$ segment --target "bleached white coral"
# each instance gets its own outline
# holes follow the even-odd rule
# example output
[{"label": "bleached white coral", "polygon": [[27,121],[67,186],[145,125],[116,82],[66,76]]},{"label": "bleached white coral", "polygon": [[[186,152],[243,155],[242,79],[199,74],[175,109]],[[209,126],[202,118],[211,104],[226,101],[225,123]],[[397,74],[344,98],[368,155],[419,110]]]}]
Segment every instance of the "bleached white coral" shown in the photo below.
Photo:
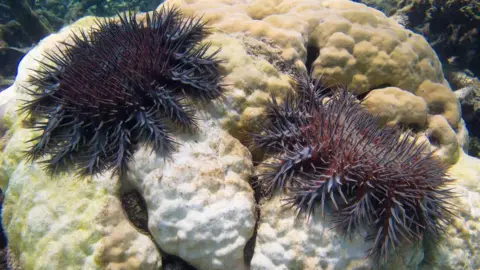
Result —
[{"label": "bleached white coral", "polygon": [[178,139],[183,143],[168,162],[145,148],[135,153],[135,163],[132,168],[132,180],[143,195],[146,201],[149,215],[149,229],[158,245],[167,253],[177,255],[198,269],[245,269],[244,260],[244,251],[247,241],[252,237],[255,224],[255,202],[248,178],[252,173],[253,167],[250,154],[247,149],[211,120],[200,124],[201,133],[193,137],[185,136]]}]

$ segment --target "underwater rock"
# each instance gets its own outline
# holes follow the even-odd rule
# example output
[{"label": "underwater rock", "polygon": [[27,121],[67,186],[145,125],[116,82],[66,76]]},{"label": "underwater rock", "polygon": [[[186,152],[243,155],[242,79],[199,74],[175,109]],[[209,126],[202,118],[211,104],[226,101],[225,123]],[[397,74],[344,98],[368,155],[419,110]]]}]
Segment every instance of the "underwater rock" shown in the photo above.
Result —
[{"label": "underwater rock", "polygon": [[26,0],[5,0],[12,12],[15,16],[16,20],[21,24],[23,29],[27,32],[30,39],[35,43],[50,34],[51,30],[41,21],[37,15],[31,8],[29,4]]},{"label": "underwater rock", "polygon": [[16,21],[10,21],[5,24],[0,24],[0,42],[3,43],[1,47],[13,47],[17,48],[24,47],[28,47],[31,43],[30,39],[27,34],[23,29],[21,25]]},{"label": "underwater rock", "polygon": [[480,82],[476,84],[472,84],[464,88],[459,89],[454,92],[459,100],[461,105],[463,118],[465,121],[470,135],[469,150],[468,150],[470,155],[478,157],[480,156],[480,147],[479,143],[480,133],[480,88],[477,87],[480,86]]},{"label": "underwater rock", "polygon": [[464,71],[462,72],[458,71],[456,72],[451,72],[447,73],[448,80],[452,86],[453,89],[459,89],[454,92],[460,103],[462,111],[462,115],[469,133],[469,143],[463,147],[468,154],[476,157],[480,157],[480,133],[478,127],[478,117],[477,115],[480,104],[478,89],[480,89],[480,80],[474,76],[471,72]]},{"label": "underwater rock", "polygon": [[[0,92],[1,92],[9,87],[14,83],[14,79],[7,79],[0,76]],[[0,118],[0,120],[0,124],[2,121]],[[1,124],[0,125],[0,131],[1,129]],[[1,130],[0,133],[1,135]]]},{"label": "underwater rock", "polygon": [[480,138],[478,137],[471,137],[469,142],[468,153],[470,155],[474,157],[480,158]]},{"label": "underwater rock", "polygon": [[396,13],[407,18],[407,27],[425,36],[437,53],[444,64],[460,70],[467,69],[471,70],[476,76],[480,76],[480,65],[478,65],[480,58],[480,1],[458,0],[452,0],[448,1],[438,0],[408,0],[401,4],[402,8]]},{"label": "underwater rock", "polygon": [[[17,48],[8,47],[6,48],[0,48],[0,61],[2,64],[0,68],[0,76],[8,78],[13,78],[15,77],[18,65],[25,54],[24,50],[17,49]],[[1,82],[0,85],[3,86],[5,82]],[[7,87],[3,88],[4,89]]]}]

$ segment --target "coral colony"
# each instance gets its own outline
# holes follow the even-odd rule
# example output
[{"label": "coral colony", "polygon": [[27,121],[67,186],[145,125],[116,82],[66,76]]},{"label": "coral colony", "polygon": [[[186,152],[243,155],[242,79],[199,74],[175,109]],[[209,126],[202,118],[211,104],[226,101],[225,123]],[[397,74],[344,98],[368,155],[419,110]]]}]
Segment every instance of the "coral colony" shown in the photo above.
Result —
[{"label": "coral colony", "polygon": [[322,216],[327,212],[333,216],[333,226],[345,235],[349,235],[360,227],[368,228],[367,240],[371,240],[372,246],[367,255],[374,257],[376,262],[384,262],[391,251],[403,243],[437,238],[443,231],[451,214],[451,210],[446,200],[452,197],[452,192],[445,186],[451,181],[446,174],[446,167],[434,158],[432,152],[428,152],[425,145],[396,128],[378,127],[376,118],[363,110],[355,96],[342,87],[323,88],[318,81],[314,81],[305,76],[297,78],[298,92],[296,96],[288,96],[283,104],[279,105],[273,96],[267,109],[268,121],[260,127],[260,133],[252,135],[255,146],[264,148],[273,157],[273,161],[262,163],[257,183],[260,187],[264,196],[268,197],[278,190],[288,192],[287,204],[295,208],[297,212],[306,214],[307,219],[318,211]]},{"label": "coral colony", "polygon": [[[119,174],[125,173],[134,152],[140,144],[148,144],[158,153],[168,156],[176,145],[171,136],[172,128],[193,132],[197,126],[191,101],[207,101],[223,95],[217,53],[207,53],[210,44],[200,44],[209,33],[201,19],[183,16],[176,7],[155,12],[139,23],[135,14],[119,16],[119,23],[112,19],[97,22],[97,28],[72,36],[72,43],[63,43],[66,49],[48,55],[32,79],[33,88],[26,89],[32,97],[22,109],[29,114],[29,127],[40,131],[40,135],[32,140],[33,145],[28,152],[28,159],[41,159],[50,173],[74,169],[79,175],[91,175],[112,169]],[[355,96],[342,87],[325,88],[307,76],[298,76],[296,80],[298,91],[279,105],[273,96],[267,108],[267,120],[260,128],[260,133],[252,134],[254,146],[263,148],[273,156],[272,161],[262,163],[258,183],[264,196],[268,197],[277,191],[286,191],[288,195],[287,204],[309,217],[319,211],[322,216],[327,212],[333,216],[334,227],[347,236],[360,227],[368,228],[368,238],[372,243],[368,255],[384,262],[390,253],[403,243],[438,238],[452,213],[447,200],[454,195],[446,186],[451,181],[446,174],[446,168],[428,151],[425,144],[396,128],[378,127],[376,118],[363,110]]]},{"label": "coral colony", "polygon": [[97,28],[92,28],[90,32],[73,35],[71,44],[63,43],[67,49],[46,55],[47,61],[41,62],[41,69],[33,76],[32,83],[35,89],[26,89],[33,98],[22,108],[30,115],[31,128],[41,131],[40,135],[32,140],[34,144],[27,154],[29,159],[46,158],[43,162],[50,173],[73,169],[80,175],[91,175],[112,169],[117,173],[124,173],[135,149],[140,144],[150,145],[156,151],[167,156],[176,145],[170,135],[172,126],[191,132],[196,126],[193,110],[190,105],[192,100],[205,101],[219,97],[222,93],[221,81],[223,77],[219,73],[219,60],[215,59],[217,52],[207,53],[210,44],[199,44],[208,34],[208,30],[199,18],[186,17],[176,8],[161,10],[145,17],[144,21],[138,22],[135,13],[119,15],[119,23],[112,19],[97,22]]}]

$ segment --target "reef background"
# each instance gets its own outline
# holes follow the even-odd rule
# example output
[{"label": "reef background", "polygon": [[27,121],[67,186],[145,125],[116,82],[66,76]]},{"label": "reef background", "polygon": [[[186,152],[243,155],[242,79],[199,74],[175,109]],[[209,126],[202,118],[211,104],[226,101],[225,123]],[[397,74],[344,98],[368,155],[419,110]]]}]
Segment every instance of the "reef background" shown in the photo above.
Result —
[{"label": "reef background", "polygon": [[410,30],[424,36],[436,52],[442,63],[445,75],[453,90],[469,88],[462,93],[457,91],[457,95],[462,106],[462,114],[470,135],[470,141],[468,149],[468,153],[473,156],[480,157],[480,82],[479,78],[480,74],[480,1],[476,0],[353,0],[380,10]]},{"label": "reef background", "polygon": [[18,64],[24,55],[41,39],[51,33],[56,32],[63,27],[70,24],[80,18],[88,15],[101,16],[112,16],[127,10],[133,10],[141,12],[152,10],[158,6],[164,0],[0,0],[0,63],[0,91],[9,87],[13,82],[15,77]]}]

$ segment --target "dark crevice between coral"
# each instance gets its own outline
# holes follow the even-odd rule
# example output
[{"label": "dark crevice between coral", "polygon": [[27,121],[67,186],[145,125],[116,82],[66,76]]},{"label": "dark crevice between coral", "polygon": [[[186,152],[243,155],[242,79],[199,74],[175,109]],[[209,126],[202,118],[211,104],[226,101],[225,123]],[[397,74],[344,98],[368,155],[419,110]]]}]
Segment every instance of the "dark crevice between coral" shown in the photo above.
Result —
[{"label": "dark crevice between coral", "polygon": [[[7,242],[7,238],[4,231],[3,225],[3,221],[1,219],[0,222],[0,269],[10,269],[8,265],[8,259]],[[3,211],[4,194],[2,189],[0,189],[0,217],[2,217]]]},{"label": "dark crevice between coral", "polygon": [[356,98],[360,101],[361,101],[365,100],[366,96],[373,90],[369,90],[365,92],[360,94],[356,95]]},{"label": "dark crevice between coral", "polygon": [[373,87],[372,86],[369,90],[357,95],[356,94],[357,99],[361,101],[365,99],[368,94],[372,91],[376,89],[380,89],[390,87],[393,85],[386,83],[378,85],[377,85]]},{"label": "dark crevice between coral", "polygon": [[318,58],[320,51],[318,47],[309,45],[308,47],[307,45],[307,57],[305,65],[309,74],[310,74],[312,70],[312,66],[315,60]]},{"label": "dark crevice between coral", "polygon": [[257,232],[259,224],[260,218],[260,200],[262,197],[261,191],[261,187],[259,186],[254,183],[258,180],[256,176],[251,176],[250,180],[250,184],[254,192],[254,195],[256,211],[255,216],[256,216],[256,220],[254,228],[254,232],[252,236],[247,242],[244,248],[244,263],[247,267],[247,269],[250,269],[251,263],[254,253],[256,242]]},{"label": "dark crevice between coral", "polygon": [[124,213],[130,222],[139,232],[148,236],[154,244],[162,258],[162,270],[196,270],[196,268],[190,265],[178,256],[171,255],[162,250],[153,237],[148,227],[148,218],[147,203],[139,191],[131,186],[128,181],[121,181],[122,185],[120,189],[120,197],[122,206]]},{"label": "dark crevice between coral", "polygon": [[196,270],[196,268],[192,266],[179,257],[177,256],[171,255],[167,255],[163,254],[166,256],[162,256],[162,269],[165,270]]},{"label": "dark crevice between coral", "polygon": [[136,190],[132,190],[127,192],[126,192],[121,195],[121,203],[125,214],[133,226],[139,230],[142,234],[151,235],[148,228],[148,218],[147,205],[144,199],[140,193]]},{"label": "dark crevice between coral", "polygon": [[375,86],[370,89],[370,91],[377,89],[387,88],[388,87],[392,87],[392,85],[388,83],[382,83],[384,84],[380,84]]},{"label": "dark crevice between coral", "polygon": [[[249,146],[249,150],[252,156],[252,161],[254,165],[255,166],[261,163],[265,158],[265,150],[260,148],[257,148],[251,145],[252,143],[249,139],[245,139],[241,142],[245,145],[247,145]],[[245,135],[248,136],[248,134]]]},{"label": "dark crevice between coral", "polygon": [[252,236],[247,242],[244,248],[244,264],[246,265],[247,269],[250,269],[251,263],[254,253],[256,240],[257,234],[258,223],[259,211],[260,213],[258,206],[257,209],[256,213],[257,217],[257,220],[254,228],[254,232]]},{"label": "dark crevice between coral", "polygon": [[431,145],[436,147],[440,147],[440,141],[437,137],[437,136],[431,134],[427,136],[428,139]]},{"label": "dark crevice between coral", "polygon": [[422,131],[423,130],[422,126],[416,123],[405,124],[401,123],[397,125],[400,127],[398,128],[406,131],[408,131],[407,130],[412,132],[416,134]]}]

